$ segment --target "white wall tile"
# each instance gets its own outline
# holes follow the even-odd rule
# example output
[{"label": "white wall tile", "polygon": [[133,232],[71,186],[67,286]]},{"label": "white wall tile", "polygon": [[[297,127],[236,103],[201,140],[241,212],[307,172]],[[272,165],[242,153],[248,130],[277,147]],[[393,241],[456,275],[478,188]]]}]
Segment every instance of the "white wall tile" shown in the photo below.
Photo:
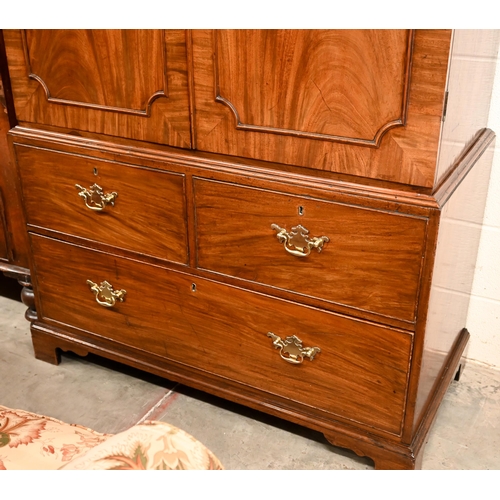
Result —
[{"label": "white wall tile", "polygon": [[466,356],[471,359],[500,368],[500,59],[497,58],[496,70],[488,126],[498,134],[493,162],[480,244],[467,320],[467,327],[471,333],[472,337]]},{"label": "white wall tile", "polygon": [[466,354],[467,358],[487,364],[496,367],[500,367],[500,301],[494,301],[480,297],[472,296],[471,299],[467,324],[471,337]]},{"label": "white wall tile", "polygon": [[[479,249],[474,279],[472,294],[479,297],[488,298],[492,300],[500,301],[500,229],[484,226],[482,229],[481,241]],[[496,328],[500,332],[500,323],[497,323]]]},{"label": "white wall tile", "polygon": [[[485,210],[484,225],[500,228],[500,119],[498,128],[489,127],[499,135],[496,140],[497,144],[494,154],[488,192],[487,203]],[[500,110],[498,114],[500,117]]]}]

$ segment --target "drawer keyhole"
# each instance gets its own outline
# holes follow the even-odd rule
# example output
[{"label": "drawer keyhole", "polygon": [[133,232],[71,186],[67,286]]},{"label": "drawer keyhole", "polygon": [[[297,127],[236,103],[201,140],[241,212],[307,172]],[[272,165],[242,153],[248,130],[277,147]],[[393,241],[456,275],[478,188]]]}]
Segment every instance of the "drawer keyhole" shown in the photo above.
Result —
[{"label": "drawer keyhole", "polygon": [[303,216],[304,214],[304,208],[303,206],[299,206],[298,209],[298,214],[299,216]]},{"label": "drawer keyhole", "polygon": [[191,291],[194,292],[196,292],[197,288],[196,284],[194,283],[192,283],[191,287]]}]

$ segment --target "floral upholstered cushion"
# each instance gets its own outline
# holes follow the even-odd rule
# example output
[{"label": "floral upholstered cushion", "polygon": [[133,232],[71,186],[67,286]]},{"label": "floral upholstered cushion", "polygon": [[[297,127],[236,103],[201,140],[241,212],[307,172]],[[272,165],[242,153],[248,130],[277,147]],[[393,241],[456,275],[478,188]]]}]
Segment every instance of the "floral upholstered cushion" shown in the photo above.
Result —
[{"label": "floral upholstered cushion", "polygon": [[150,422],[146,421],[114,436],[64,466],[64,469],[107,470],[152,470],[221,470],[222,466],[217,458],[202,444],[192,436],[182,430],[163,422]]},{"label": "floral upholstered cushion", "polygon": [[102,434],[78,425],[69,424],[53,418],[21,410],[15,410],[0,406],[0,470],[51,470],[56,469],[129,470],[133,469],[182,470],[186,469],[221,470],[222,466],[216,457],[203,445],[193,437],[185,432],[164,422],[144,422],[116,435]]},{"label": "floral upholstered cushion", "polygon": [[84,453],[107,440],[111,435],[102,434],[81,426],[68,424],[56,419],[21,410],[10,409],[0,405],[0,470],[30,470],[50,470],[57,469]]}]

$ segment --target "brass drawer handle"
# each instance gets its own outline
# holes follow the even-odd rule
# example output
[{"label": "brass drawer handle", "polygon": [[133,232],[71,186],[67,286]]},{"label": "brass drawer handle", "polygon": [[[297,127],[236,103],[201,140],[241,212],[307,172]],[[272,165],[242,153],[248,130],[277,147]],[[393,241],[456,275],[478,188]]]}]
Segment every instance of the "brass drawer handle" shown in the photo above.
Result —
[{"label": "brass drawer handle", "polygon": [[115,305],[116,301],[123,302],[127,292],[124,290],[113,290],[113,286],[108,282],[104,281],[99,285],[98,285],[90,280],[86,280],[87,284],[90,286],[90,290],[95,294],[96,302],[102,306],[107,307],[112,307]]},{"label": "brass drawer handle", "polygon": [[83,198],[87,207],[92,210],[97,211],[102,211],[109,204],[113,206],[117,196],[117,192],[113,192],[106,194],[104,193],[102,188],[99,185],[95,184],[88,189],[87,189],[77,184],[74,186],[81,191],[77,194]]},{"label": "brass drawer handle", "polygon": [[273,339],[273,344],[276,349],[280,349],[280,356],[286,361],[293,364],[301,364],[306,356],[311,361],[313,360],[316,354],[321,352],[320,347],[303,347],[300,339],[294,335],[286,337],[284,341],[278,336],[269,331],[267,336]]},{"label": "brass drawer handle", "polygon": [[301,257],[305,257],[309,255],[312,248],[316,248],[320,253],[323,247],[323,244],[330,241],[328,237],[325,236],[309,238],[309,231],[301,225],[299,225],[292,227],[290,233],[276,224],[272,224],[271,228],[277,231],[277,238],[279,242],[284,244],[284,247],[287,252],[295,256]]}]

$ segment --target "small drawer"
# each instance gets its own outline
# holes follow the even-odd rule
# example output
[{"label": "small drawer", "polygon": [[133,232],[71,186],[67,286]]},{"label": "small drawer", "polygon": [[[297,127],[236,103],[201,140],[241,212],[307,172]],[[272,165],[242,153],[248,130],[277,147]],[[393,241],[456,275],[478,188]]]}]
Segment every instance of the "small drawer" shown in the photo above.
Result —
[{"label": "small drawer", "polygon": [[[358,422],[394,434],[399,434],[404,411],[412,341],[412,334],[352,319],[200,278],[61,242],[43,236],[31,235],[34,263],[37,273],[35,287],[38,297],[40,321],[72,326],[114,341],[118,349],[124,345],[190,366],[237,382],[302,406],[327,418],[339,418]],[[302,348],[296,345],[293,335],[302,341]],[[108,282],[115,293],[114,297],[104,281]]]},{"label": "small drawer", "polygon": [[22,183],[25,209],[28,224],[91,240],[183,264],[187,263],[187,237],[184,195],[184,176],[176,174],[100,160],[84,156],[25,146],[17,144],[15,149]]},{"label": "small drawer", "polygon": [[414,322],[424,249],[427,224],[427,218],[307,198],[219,182],[195,179],[195,192],[197,251],[197,264],[199,268],[263,284],[352,308],[354,314],[360,310],[409,322]]}]

